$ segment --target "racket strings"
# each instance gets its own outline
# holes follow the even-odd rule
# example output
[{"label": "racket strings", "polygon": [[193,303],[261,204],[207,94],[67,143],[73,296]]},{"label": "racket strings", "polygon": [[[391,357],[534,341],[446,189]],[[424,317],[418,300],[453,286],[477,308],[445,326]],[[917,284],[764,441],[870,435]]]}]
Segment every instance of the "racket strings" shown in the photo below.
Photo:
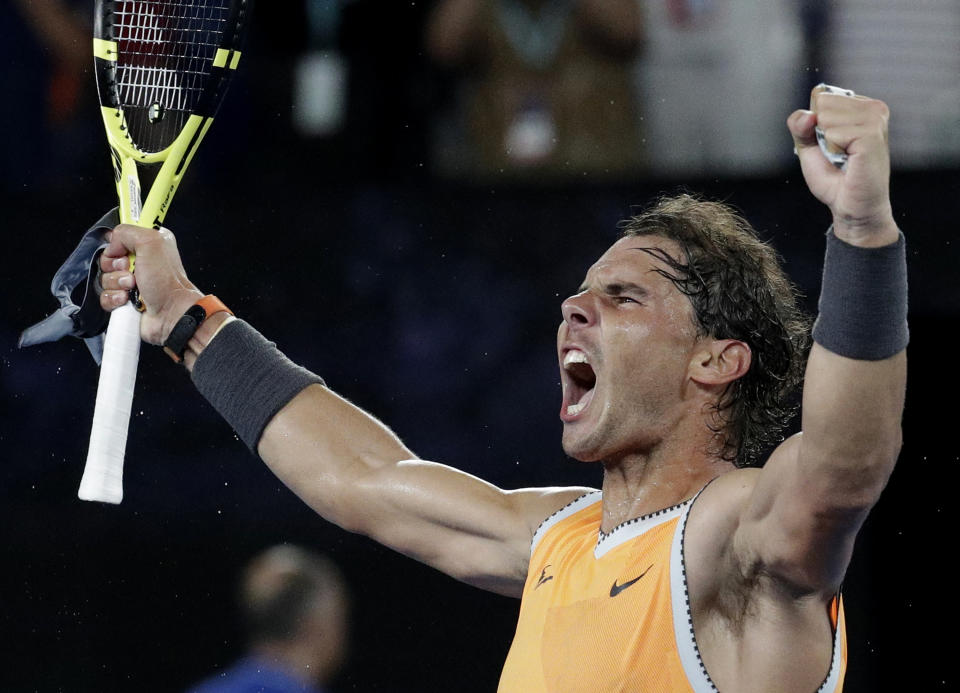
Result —
[{"label": "racket strings", "polygon": [[120,0],[113,5],[113,39],[118,43],[118,59],[115,67],[114,84],[120,107],[127,111],[130,134],[142,150],[161,149],[174,138],[204,92],[217,50],[224,42],[224,33],[231,8],[231,0]]}]

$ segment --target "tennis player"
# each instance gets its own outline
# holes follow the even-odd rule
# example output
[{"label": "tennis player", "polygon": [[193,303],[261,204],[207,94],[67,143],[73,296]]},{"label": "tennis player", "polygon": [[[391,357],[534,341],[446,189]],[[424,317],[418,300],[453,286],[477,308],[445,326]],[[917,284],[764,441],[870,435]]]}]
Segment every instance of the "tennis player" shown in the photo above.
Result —
[{"label": "tennis player", "polygon": [[[463,581],[522,599],[516,635],[501,676],[501,692],[620,691],[832,692],[841,690],[847,657],[840,589],[857,533],[887,482],[901,447],[907,339],[904,241],[893,216],[889,195],[888,109],[880,100],[815,90],[809,110],[795,111],[787,120],[809,190],[832,211],[819,310],[807,355],[807,325],[796,308],[794,291],[769,248],[757,241],[748,224],[722,205],[686,197],[665,199],[625,224],[625,234],[591,266],[578,293],[564,301],[556,348],[562,383],[563,448],[572,458],[603,466],[602,489],[548,487],[506,491],[447,466],[418,459],[385,425],[328,389],[319,377],[288,361],[270,342],[188,281],[171,233],[117,226],[102,261],[105,309],[125,303],[127,290],[136,284],[147,304],[142,336],[185,362],[197,387],[280,479],[323,517],[350,531],[361,533]],[[802,433],[780,440],[790,412],[790,393],[802,379]],[[828,161],[818,147],[817,128],[832,149],[847,155],[842,167]],[[136,279],[127,270],[126,252],[137,252]]]}]

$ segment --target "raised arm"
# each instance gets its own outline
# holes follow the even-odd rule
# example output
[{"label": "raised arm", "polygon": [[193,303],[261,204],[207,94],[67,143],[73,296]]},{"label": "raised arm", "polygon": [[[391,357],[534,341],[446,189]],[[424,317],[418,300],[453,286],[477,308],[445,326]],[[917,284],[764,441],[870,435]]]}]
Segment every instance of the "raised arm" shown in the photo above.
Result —
[{"label": "raised arm", "polygon": [[[833,214],[833,226],[828,238],[820,310],[813,332],[814,340],[806,370],[802,408],[802,432],[779,447],[758,476],[736,536],[739,548],[769,574],[780,578],[800,593],[835,594],[849,563],[855,536],[888,480],[900,451],[906,374],[906,287],[904,243],[893,217],[889,196],[888,109],[881,101],[815,90],[809,111],[797,111],[787,120],[809,189]],[[826,161],[819,149],[814,128],[819,125],[832,147],[845,151],[849,159],[842,169]]]},{"label": "raised arm", "polygon": [[[582,489],[528,489],[508,492],[448,466],[418,460],[385,425],[325,387],[317,377],[293,364],[247,324],[220,311],[203,322],[188,343],[183,359],[199,389],[282,481],[321,516],[350,531],[362,533],[387,546],[471,584],[505,594],[519,596],[525,579],[532,535],[541,520],[586,490]],[[171,232],[118,226],[102,258],[103,306],[110,309],[127,301],[126,290],[136,284],[148,307],[141,324],[144,340],[162,345],[182,316],[203,294],[187,279]],[[127,270],[127,253],[132,250],[137,254],[136,281]]]}]

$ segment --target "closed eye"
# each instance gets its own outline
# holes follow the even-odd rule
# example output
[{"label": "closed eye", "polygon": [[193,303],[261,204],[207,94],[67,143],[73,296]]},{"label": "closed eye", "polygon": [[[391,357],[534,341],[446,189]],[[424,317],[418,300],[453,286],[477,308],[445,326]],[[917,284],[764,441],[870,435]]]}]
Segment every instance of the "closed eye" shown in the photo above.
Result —
[{"label": "closed eye", "polygon": [[645,288],[631,282],[612,282],[605,285],[603,288],[604,293],[609,296],[617,304],[625,304],[629,303],[642,304],[648,293]]}]

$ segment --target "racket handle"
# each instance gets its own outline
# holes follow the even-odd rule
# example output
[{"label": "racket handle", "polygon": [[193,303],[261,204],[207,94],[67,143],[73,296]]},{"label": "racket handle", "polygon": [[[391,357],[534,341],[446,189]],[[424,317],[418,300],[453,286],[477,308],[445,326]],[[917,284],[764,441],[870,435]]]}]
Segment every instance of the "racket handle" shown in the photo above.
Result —
[{"label": "racket handle", "polygon": [[106,334],[88,454],[78,493],[79,499],[119,504],[123,495],[122,477],[125,451],[140,349],[140,313],[128,302],[112,312]]}]

